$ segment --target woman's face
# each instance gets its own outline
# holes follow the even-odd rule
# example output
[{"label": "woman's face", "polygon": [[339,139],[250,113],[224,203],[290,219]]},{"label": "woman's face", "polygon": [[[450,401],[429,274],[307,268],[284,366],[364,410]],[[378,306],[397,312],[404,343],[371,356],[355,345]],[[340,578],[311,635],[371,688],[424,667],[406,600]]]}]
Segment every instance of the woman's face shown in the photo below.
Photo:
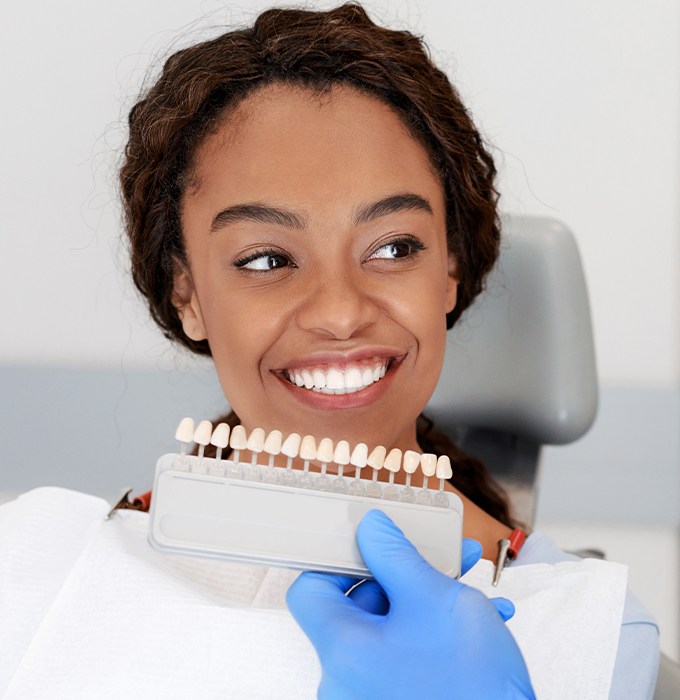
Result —
[{"label": "woman's face", "polygon": [[444,191],[426,153],[387,105],[352,88],[337,87],[322,96],[305,89],[273,84],[249,96],[202,145],[197,154],[193,183],[183,199],[181,220],[190,268],[175,275],[175,299],[187,336],[208,340],[225,396],[248,430],[258,427],[384,446],[417,449],[414,422],[430,397],[440,373],[445,345],[445,314],[453,309],[457,295],[453,263],[446,252]]}]

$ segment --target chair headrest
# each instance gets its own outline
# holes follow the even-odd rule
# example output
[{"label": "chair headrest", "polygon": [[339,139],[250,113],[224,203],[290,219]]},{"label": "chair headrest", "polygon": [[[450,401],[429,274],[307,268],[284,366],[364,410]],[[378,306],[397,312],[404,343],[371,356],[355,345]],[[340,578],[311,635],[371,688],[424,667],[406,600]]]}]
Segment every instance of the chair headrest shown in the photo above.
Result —
[{"label": "chair headrest", "polygon": [[542,444],[564,444],[574,441],[587,431],[595,418],[598,396],[594,346],[588,298],[582,266],[574,237],[561,222],[541,217],[508,217],[503,219],[501,251],[498,263],[490,275],[486,289],[449,332],[446,357],[441,379],[426,411],[443,431],[455,425],[504,431]]}]

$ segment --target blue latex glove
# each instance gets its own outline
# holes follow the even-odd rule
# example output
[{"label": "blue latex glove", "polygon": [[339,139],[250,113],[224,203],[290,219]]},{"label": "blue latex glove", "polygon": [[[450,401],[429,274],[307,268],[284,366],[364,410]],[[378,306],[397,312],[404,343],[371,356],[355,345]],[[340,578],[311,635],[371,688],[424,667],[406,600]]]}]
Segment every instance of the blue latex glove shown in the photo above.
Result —
[{"label": "blue latex glove", "polygon": [[[367,588],[368,595],[358,594],[364,583],[347,596],[345,591],[357,581],[346,577],[307,572],[301,575],[287,592],[288,607],[316,649],[322,668],[322,678],[318,693],[319,700],[403,698],[498,700],[505,698],[535,698],[522,655],[496,608],[484,595],[433,569],[420,555],[395,524],[382,511],[370,511],[364,517],[357,531],[357,541],[365,563],[380,585]],[[373,612],[382,606],[388,608],[384,614]],[[468,561],[476,557],[467,550]]]},{"label": "blue latex glove", "polygon": [[[375,579],[361,580],[348,577],[337,576],[338,585],[345,587],[346,593],[358,606],[370,613],[385,615],[389,609],[389,602],[387,596],[381,586]],[[466,573],[480,560],[482,553],[482,546],[477,540],[462,538],[461,575]],[[501,597],[490,598],[504,622],[511,619],[515,612],[514,604],[508,599]]]}]

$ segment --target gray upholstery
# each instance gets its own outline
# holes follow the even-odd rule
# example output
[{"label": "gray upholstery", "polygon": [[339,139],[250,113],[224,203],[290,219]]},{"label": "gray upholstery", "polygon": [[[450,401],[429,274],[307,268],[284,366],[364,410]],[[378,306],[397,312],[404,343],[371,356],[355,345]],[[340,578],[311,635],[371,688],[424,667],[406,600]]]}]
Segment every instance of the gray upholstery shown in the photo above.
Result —
[{"label": "gray upholstery", "polygon": [[471,426],[499,430],[542,444],[564,444],[574,441],[588,430],[594,419],[597,406],[597,382],[590,312],[582,266],[574,238],[564,225],[552,219],[533,217],[512,217],[504,219],[501,256],[484,292],[449,333],[448,349],[442,377],[430,404],[430,411],[439,423]]},{"label": "gray upholstery", "polygon": [[597,408],[597,380],[589,304],[582,267],[574,238],[564,225],[552,219],[535,217],[508,217],[503,220],[501,254],[484,291],[449,333],[446,358],[440,381],[426,412],[463,450],[480,458],[509,493],[517,519],[531,526],[535,516],[536,486],[542,444],[568,444],[583,435],[593,423]]}]

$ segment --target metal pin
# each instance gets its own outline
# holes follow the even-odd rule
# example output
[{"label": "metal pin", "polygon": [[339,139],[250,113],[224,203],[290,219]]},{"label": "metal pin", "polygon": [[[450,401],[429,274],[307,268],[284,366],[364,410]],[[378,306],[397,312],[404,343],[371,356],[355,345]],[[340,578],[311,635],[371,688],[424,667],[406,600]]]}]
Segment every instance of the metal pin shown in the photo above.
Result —
[{"label": "metal pin", "polygon": [[510,540],[505,538],[498,541],[498,557],[496,563],[495,571],[492,584],[495,588],[499,583],[502,571],[507,561],[510,547]]},{"label": "metal pin", "polygon": [[133,490],[132,488],[127,488],[124,492],[120,498],[107,514],[106,520],[109,520],[114,514],[118,510],[122,508],[124,509],[129,507],[130,504],[129,497]]},{"label": "metal pin", "polygon": [[515,560],[527,537],[526,532],[519,528],[515,528],[510,534],[508,539],[499,540],[499,556],[497,561],[493,584],[495,586],[497,585],[503,568],[506,564],[508,560]]},{"label": "metal pin", "polygon": [[119,510],[136,510],[146,512],[148,512],[150,505],[152,493],[151,491],[146,492],[130,500],[129,497],[133,490],[134,489],[130,488],[125,490],[122,496],[109,512],[106,517],[107,521]]}]

